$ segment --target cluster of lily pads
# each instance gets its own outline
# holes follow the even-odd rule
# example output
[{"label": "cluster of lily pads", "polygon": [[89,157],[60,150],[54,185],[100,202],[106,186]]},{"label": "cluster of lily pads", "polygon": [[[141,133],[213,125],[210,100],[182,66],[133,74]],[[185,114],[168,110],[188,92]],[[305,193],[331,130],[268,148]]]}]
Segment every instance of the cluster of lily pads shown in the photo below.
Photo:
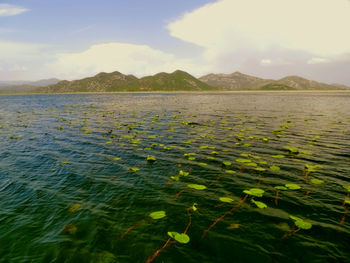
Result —
[{"label": "cluster of lily pads", "polygon": [[[229,217],[234,218],[234,212],[241,208],[257,210],[280,206],[280,202],[288,203],[295,198],[306,198],[326,185],[323,173],[324,165],[316,162],[311,149],[324,138],[316,134],[305,144],[296,143],[288,137],[295,126],[291,120],[279,122],[279,127],[263,129],[269,124],[265,118],[254,118],[241,112],[232,117],[228,115],[218,120],[212,119],[200,119],[192,114],[170,113],[149,114],[148,111],[135,113],[127,109],[119,110],[128,117],[123,117],[115,111],[111,111],[91,105],[82,107],[84,111],[81,120],[69,115],[75,112],[71,107],[65,108],[62,114],[56,116],[55,133],[59,134],[78,129],[83,137],[98,139],[99,146],[109,149],[123,149],[116,152],[116,156],[111,157],[111,161],[120,165],[125,171],[120,173],[118,178],[129,176],[141,176],[144,172],[146,164],[152,171],[152,166],[159,167],[164,164],[170,172],[169,177],[159,179],[164,181],[164,189],[170,196],[175,194],[174,201],[181,202],[182,195],[191,200],[191,205],[187,207],[190,223],[183,231],[170,227],[164,231],[164,243],[161,250],[174,243],[185,244],[191,242],[191,216],[199,210],[209,209],[201,206],[200,198],[206,198],[206,193],[216,196],[210,208],[217,216],[215,220],[207,218],[209,228],[203,229],[203,237],[225,218]],[[293,223],[293,229],[286,232],[284,237],[290,237],[300,230],[308,230],[312,228],[312,219],[304,219],[299,215],[292,215],[287,212]],[[142,221],[142,223],[165,219],[168,211],[158,210],[145,215],[150,221]],[[345,217],[350,205],[350,186],[344,185],[346,195],[343,204],[345,211],[340,225],[344,225]],[[296,165],[298,174],[293,174],[293,178],[287,178],[282,174],[287,171],[288,164]],[[63,227],[63,232],[74,236],[78,230],[74,223],[70,223]],[[124,158],[123,151],[142,160],[131,164]],[[137,222],[121,233],[122,239],[141,223]],[[68,209],[68,213],[76,213],[83,204],[73,204]],[[257,149],[261,147],[272,148],[270,155]],[[176,158],[176,164],[171,164],[166,157]],[[225,189],[225,185],[228,181],[236,186]],[[200,176],[207,171],[208,176],[200,182]],[[59,165],[66,166],[70,162],[62,160]],[[282,177],[279,181],[270,182],[273,177]],[[154,261],[154,257],[150,255],[148,262]],[[161,252],[157,249],[156,256]],[[226,210],[222,212],[221,207]]]}]

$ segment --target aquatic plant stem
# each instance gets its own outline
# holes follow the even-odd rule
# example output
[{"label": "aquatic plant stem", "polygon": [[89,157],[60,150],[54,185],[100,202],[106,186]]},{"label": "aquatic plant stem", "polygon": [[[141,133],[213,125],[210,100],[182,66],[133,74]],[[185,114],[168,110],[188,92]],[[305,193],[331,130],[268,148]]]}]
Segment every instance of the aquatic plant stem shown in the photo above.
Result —
[{"label": "aquatic plant stem", "polygon": [[276,207],[278,205],[279,193],[281,191],[276,191],[275,203]]},{"label": "aquatic plant stem", "polygon": [[239,203],[234,206],[229,210],[225,212],[222,216],[217,219],[210,225],[208,229],[204,230],[202,235],[201,238],[203,239],[206,235],[211,229],[212,228],[220,221],[226,216],[231,213],[237,209],[247,200],[248,196],[247,194],[244,198],[239,201]]},{"label": "aquatic plant stem", "polygon": [[346,202],[349,198],[350,197],[350,193],[348,193],[345,197],[344,201],[342,205],[344,207],[346,203]]},{"label": "aquatic plant stem", "polygon": [[[151,263],[160,253],[162,251],[167,247],[177,242],[175,241],[171,241],[171,238],[169,238],[163,246],[159,249],[150,257],[146,260],[146,263]],[[187,233],[191,224],[191,214],[189,214],[189,222],[185,229],[184,234],[188,234]]]},{"label": "aquatic plant stem", "polygon": [[180,191],[175,195],[174,199],[176,200],[186,189]]},{"label": "aquatic plant stem", "polygon": [[344,212],[343,216],[339,224],[339,227],[342,227],[345,222],[346,217],[349,210],[349,208],[348,206]]},{"label": "aquatic plant stem", "polygon": [[283,236],[282,239],[285,239],[293,235],[302,229],[300,228],[298,228],[294,230],[295,227],[293,225],[292,229]]},{"label": "aquatic plant stem", "polygon": [[144,221],[144,220],[140,222],[133,226],[129,228],[121,235],[120,240],[122,240],[130,231],[136,227],[141,225],[147,222],[148,221]]}]

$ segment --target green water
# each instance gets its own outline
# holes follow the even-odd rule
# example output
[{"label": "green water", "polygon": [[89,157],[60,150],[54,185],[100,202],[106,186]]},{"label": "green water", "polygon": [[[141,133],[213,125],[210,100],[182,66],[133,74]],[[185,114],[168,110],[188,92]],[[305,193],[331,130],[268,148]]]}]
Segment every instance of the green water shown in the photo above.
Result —
[{"label": "green water", "polygon": [[[100,95],[52,95],[0,96],[0,262],[144,262],[168,241],[168,231],[185,232],[191,240],[185,244],[172,242],[155,257],[154,262],[349,262],[350,218],[341,221],[348,206],[343,204],[347,191],[343,186],[350,186],[350,95],[342,93],[237,93],[233,94],[122,94]],[[263,196],[253,198],[269,206],[259,209],[243,191],[258,187],[264,191]],[[298,230],[290,215],[299,217],[313,225],[311,229]],[[295,190],[280,190],[277,201],[275,185],[296,184],[302,188]],[[155,220],[148,215],[156,211],[165,211],[166,217]],[[305,164],[321,166],[306,175]],[[188,184],[206,185],[204,190],[189,189]],[[293,147],[302,152],[290,154],[284,147]],[[233,199],[232,204],[219,201],[220,196]],[[237,161],[238,158],[250,160],[252,167]],[[147,156],[155,156],[156,162],[147,162]],[[318,185],[311,182],[314,178],[325,182]],[[205,232],[215,221],[225,214],[209,231]],[[281,169],[272,170],[273,164]],[[181,170],[190,174],[179,175]],[[195,202],[198,210],[191,209]]]}]

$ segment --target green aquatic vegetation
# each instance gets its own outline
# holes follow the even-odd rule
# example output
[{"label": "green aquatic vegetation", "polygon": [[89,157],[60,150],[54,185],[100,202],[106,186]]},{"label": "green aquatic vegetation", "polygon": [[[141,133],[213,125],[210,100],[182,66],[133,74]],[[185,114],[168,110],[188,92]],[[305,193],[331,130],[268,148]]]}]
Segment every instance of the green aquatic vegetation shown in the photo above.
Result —
[{"label": "green aquatic vegetation", "polygon": [[207,166],[208,164],[203,162],[199,162],[199,164],[203,166]]},{"label": "green aquatic vegetation", "polygon": [[285,158],[285,155],[273,155],[270,157],[275,158]]},{"label": "green aquatic vegetation", "polygon": [[166,216],[166,212],[164,211],[156,211],[149,214],[149,216],[153,219],[157,220],[158,219],[164,218]]},{"label": "green aquatic vegetation", "polygon": [[265,191],[259,188],[252,188],[248,190],[244,190],[243,192],[249,195],[258,197],[262,197]]},{"label": "green aquatic vegetation", "polygon": [[140,170],[140,169],[136,167],[132,167],[128,169],[131,171],[136,172]]},{"label": "green aquatic vegetation", "polygon": [[247,166],[251,166],[256,167],[257,165],[257,164],[253,162],[248,162],[250,163],[243,163],[243,165]]},{"label": "green aquatic vegetation", "polygon": [[178,176],[171,176],[170,178],[175,181],[179,181],[180,179],[180,177]]},{"label": "green aquatic vegetation", "polygon": [[156,157],[154,156],[152,156],[148,155],[147,158],[147,162],[150,163],[154,163],[156,161]]},{"label": "green aquatic vegetation", "polygon": [[207,188],[205,185],[193,184],[188,184],[187,186],[190,188],[198,190],[203,190]]},{"label": "green aquatic vegetation", "polygon": [[324,183],[324,181],[323,180],[315,179],[312,179],[310,180],[311,182],[312,183],[316,185],[319,185]]},{"label": "green aquatic vegetation", "polygon": [[231,170],[225,170],[226,173],[232,174],[237,173],[235,171]]},{"label": "green aquatic vegetation", "polygon": [[188,176],[189,174],[189,172],[186,172],[182,170],[180,170],[179,173],[180,176]]},{"label": "green aquatic vegetation", "polygon": [[253,162],[249,159],[238,158],[237,160],[236,158],[236,162],[241,163],[248,163]]},{"label": "green aquatic vegetation", "polygon": [[62,130],[66,128],[62,126],[58,126],[57,128],[58,130]]},{"label": "green aquatic vegetation", "polygon": [[63,229],[63,231],[65,234],[74,235],[75,235],[77,231],[77,227],[73,224],[72,223],[65,225]]},{"label": "green aquatic vegetation", "polygon": [[258,208],[263,209],[268,207],[266,204],[260,201],[256,201],[253,199],[250,201],[255,204]]},{"label": "green aquatic vegetation", "polygon": [[71,163],[67,161],[63,161],[59,164],[62,165],[70,164]]},{"label": "green aquatic vegetation", "polygon": [[223,163],[225,166],[229,166],[233,164],[232,163],[228,161],[224,161]]},{"label": "green aquatic vegetation", "polygon": [[[293,235],[301,230],[307,230],[311,229],[312,225],[312,224],[298,217],[290,215],[289,217],[294,221],[294,226],[281,238],[284,239]],[[294,228],[297,227],[296,229]]]},{"label": "green aquatic vegetation", "polygon": [[178,242],[184,244],[188,243],[190,240],[189,236],[188,235],[184,233],[172,232],[168,232],[168,235],[172,238],[176,240]]},{"label": "green aquatic vegetation", "polygon": [[81,204],[77,203],[78,204],[73,204],[73,205],[69,207],[68,211],[71,213],[75,213],[81,206]]},{"label": "green aquatic vegetation", "polygon": [[270,166],[270,170],[275,171],[279,171],[280,169],[280,167],[275,165],[271,165],[273,166]]},{"label": "green aquatic vegetation", "polygon": [[301,229],[302,229],[306,230],[311,229],[312,225],[311,223],[307,222],[300,218],[295,216],[290,215],[289,217],[293,220],[294,220],[295,225]]},{"label": "green aquatic vegetation", "polygon": [[298,185],[296,184],[295,184],[285,184],[285,187],[289,189],[290,190],[297,190],[302,188]]},{"label": "green aquatic vegetation", "polygon": [[221,197],[218,199],[222,202],[227,203],[232,203],[234,200],[228,197]]},{"label": "green aquatic vegetation", "polygon": [[194,157],[190,157],[187,159],[193,161],[197,158]]},{"label": "green aquatic vegetation", "polygon": [[305,170],[305,178],[307,178],[310,173],[313,172],[317,172],[319,168],[320,169],[324,168],[323,167],[322,165],[315,165],[305,164],[304,168]]},{"label": "green aquatic vegetation", "polygon": [[214,151],[213,150],[210,154],[214,155],[218,155],[218,152]]},{"label": "green aquatic vegetation", "polygon": [[265,161],[259,161],[259,164],[267,164],[267,162]]},{"label": "green aquatic vegetation", "polygon": [[265,171],[267,169],[260,167],[255,168],[256,171]]}]

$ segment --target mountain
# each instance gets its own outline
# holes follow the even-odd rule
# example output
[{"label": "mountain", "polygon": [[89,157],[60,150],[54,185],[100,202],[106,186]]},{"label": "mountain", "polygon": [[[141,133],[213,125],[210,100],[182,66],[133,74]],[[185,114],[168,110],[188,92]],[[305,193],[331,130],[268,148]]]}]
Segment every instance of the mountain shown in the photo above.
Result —
[{"label": "mountain", "polygon": [[61,80],[59,80],[55,78],[50,78],[52,79],[46,79],[35,81],[0,81],[0,93],[14,93],[27,92],[31,92],[35,90],[35,89],[39,87],[43,87],[48,85],[52,85],[57,83]]},{"label": "mountain", "polygon": [[198,79],[214,87],[220,87],[229,90],[249,90],[256,89],[256,87],[259,87],[267,84],[273,81],[273,80],[264,79],[244,74],[243,74],[239,72],[235,72],[231,74],[209,74],[201,77]]},{"label": "mountain", "polygon": [[124,92],[133,91],[195,91],[216,90],[218,89],[212,87],[207,84],[202,82],[184,71],[178,70],[172,73],[159,73],[153,76],[147,76],[139,79],[132,75],[125,75],[117,71],[110,73],[100,73],[92,77],[71,81],[61,81],[56,84],[36,89],[35,92],[52,93],[88,92],[111,92],[126,91]]},{"label": "mountain", "polygon": [[215,87],[222,88],[228,90],[330,90],[349,89],[349,87],[343,85],[333,84],[332,85],[318,82],[310,80],[296,76],[289,76],[278,80],[266,79],[250,76],[239,72],[235,72],[231,74],[209,74],[201,77],[198,79],[204,82]]}]

